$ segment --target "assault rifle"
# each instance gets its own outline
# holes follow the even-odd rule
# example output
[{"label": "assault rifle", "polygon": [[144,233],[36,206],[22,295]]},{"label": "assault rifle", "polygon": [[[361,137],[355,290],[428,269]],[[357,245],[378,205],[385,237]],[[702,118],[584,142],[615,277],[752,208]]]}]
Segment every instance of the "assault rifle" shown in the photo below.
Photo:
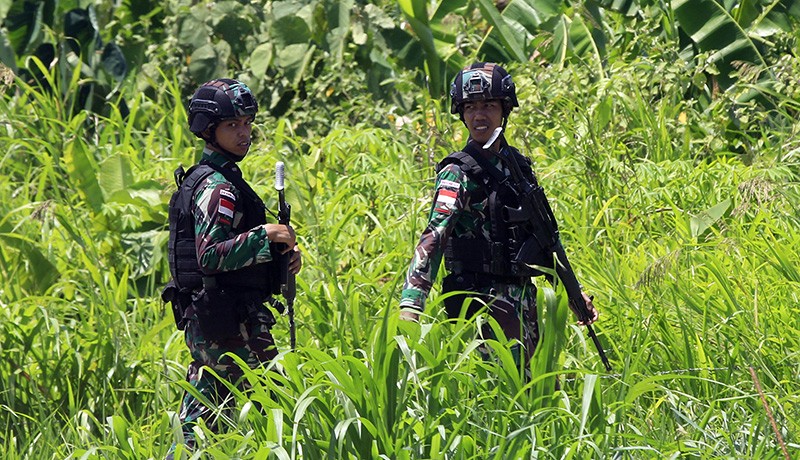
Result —
[{"label": "assault rifle", "polygon": [[[574,312],[587,328],[589,334],[607,371],[612,369],[601,344],[591,325],[592,315],[583,296],[581,287],[570,264],[560,240],[557,223],[544,191],[534,176],[531,181],[525,178],[514,154],[507,145],[500,149],[500,157],[511,171],[515,186],[510,188],[517,194],[518,208],[505,207],[504,216],[509,223],[529,223],[533,235],[522,244],[514,262],[529,265],[542,263],[541,254],[555,255],[556,263],[556,272],[566,291],[570,303]],[[484,150],[492,145],[503,129],[498,128],[489,141],[484,146]]]},{"label": "assault rifle", "polygon": [[[279,257],[280,285],[280,289],[286,303],[287,315],[289,320],[290,338],[291,347],[294,351],[296,344],[296,332],[294,318],[294,308],[293,306],[296,294],[295,275],[289,272],[289,264],[293,248]],[[284,189],[284,162],[276,162],[276,178],[275,187],[278,192],[279,201],[278,206],[278,223],[287,226],[290,224],[291,207],[285,200]]]}]

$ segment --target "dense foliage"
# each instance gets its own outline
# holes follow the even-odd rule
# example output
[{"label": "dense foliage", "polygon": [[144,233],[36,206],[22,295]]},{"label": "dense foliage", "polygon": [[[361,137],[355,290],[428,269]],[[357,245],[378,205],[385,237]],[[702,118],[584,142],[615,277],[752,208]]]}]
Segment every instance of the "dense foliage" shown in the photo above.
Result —
[{"label": "dense foliage", "polygon": [[[0,146],[0,457],[7,459],[76,458],[162,458],[179,430],[176,416],[188,354],[158,294],[166,279],[166,212],[174,167],[195,161],[200,145],[186,127],[185,99],[199,81],[221,74],[243,78],[257,90],[265,113],[257,120],[253,150],[243,167],[270,207],[276,208],[272,180],[276,160],[287,164],[287,194],[305,257],[297,301],[298,349],[290,352],[285,319],[274,330],[282,355],[268,370],[247,371],[253,390],[241,395],[224,434],[200,429],[201,448],[211,458],[784,458],[800,451],[800,321],[797,310],[800,180],[800,59],[797,52],[797,2],[718,4],[711,0],[679,2],[507,2],[500,8],[486,1],[441,2],[227,2],[151,1],[89,2],[0,2]],[[492,342],[498,359],[486,363],[473,351],[481,341],[472,322],[446,320],[435,291],[421,325],[398,323],[396,315],[400,283],[429,208],[434,163],[462,144],[466,133],[441,96],[455,68],[478,57],[503,61],[516,78],[521,106],[512,116],[507,137],[530,156],[551,200],[572,262],[602,313],[597,327],[615,370],[605,374],[583,328],[572,325],[562,292],[541,283],[539,302],[545,337],[536,355],[533,380],[520,379],[505,342]],[[694,22],[692,8],[701,8],[713,18]]]}]

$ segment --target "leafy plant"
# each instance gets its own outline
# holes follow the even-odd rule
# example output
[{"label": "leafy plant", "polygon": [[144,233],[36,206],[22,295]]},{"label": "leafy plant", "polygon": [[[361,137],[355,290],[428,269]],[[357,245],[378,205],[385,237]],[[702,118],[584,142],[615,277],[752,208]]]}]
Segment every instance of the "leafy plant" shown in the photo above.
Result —
[{"label": "leafy plant", "polygon": [[[27,1],[12,2],[3,15],[3,28],[0,32],[0,60],[30,84],[36,84],[46,91],[70,88],[69,79],[80,75],[71,108],[74,114],[83,109],[100,114],[108,114],[110,109],[108,102],[118,96],[119,86],[128,72],[127,61],[119,46],[112,41],[103,42],[95,8],[91,5],[86,8],[71,8],[58,2],[33,2]],[[54,66],[59,71],[54,76],[60,80],[56,85],[41,66],[48,67]],[[127,109],[123,100],[117,102],[118,109],[124,114]],[[63,91],[59,96],[66,99],[72,97]]]},{"label": "leafy plant", "polygon": [[[602,313],[596,326],[616,373],[602,374],[594,348],[569,315],[563,294],[537,279],[543,334],[531,380],[516,369],[508,340],[483,340],[476,321],[447,320],[436,288],[420,325],[398,321],[396,304],[407,264],[429,209],[435,162],[464,143],[464,126],[417,80],[393,81],[405,105],[376,102],[358,71],[341,73],[326,62],[299,87],[316,96],[336,86],[336,104],[295,106],[282,117],[258,116],[252,153],[242,167],[269,206],[274,207],[272,172],[277,159],[286,162],[288,197],[305,259],[297,297],[298,350],[289,351],[286,320],[279,317],[273,330],[281,356],[263,369],[245,369],[249,389],[235,392],[236,410],[226,415],[223,433],[198,425],[199,456],[255,458],[615,458],[778,458],[798,447],[798,358],[800,323],[796,314],[800,136],[796,122],[798,57],[786,53],[774,66],[773,110],[734,104],[736,96],[759,81],[739,79],[709,107],[690,95],[706,81],[701,68],[676,57],[674,22],[659,29],[656,12],[619,19],[606,11],[607,50],[601,78],[593,61],[569,60],[562,66],[542,66],[540,61],[507,64],[518,86],[521,106],[511,114],[507,138],[530,156],[559,221],[562,237],[579,278]],[[131,113],[126,118],[113,102],[108,116],[72,109],[81,75],[75,68],[66,80],[42,61],[30,60],[54,90],[47,92],[18,78],[5,81],[0,109],[0,308],[0,457],[11,460],[49,458],[162,458],[180,430],[176,412],[189,355],[157,293],[167,278],[163,258],[164,212],[175,166],[195,162],[199,144],[186,127],[184,61],[169,61],[179,50],[149,49],[150,65],[119,87]],[[444,42],[452,20],[471,24],[461,41],[486,37],[486,18],[471,19],[477,4],[460,3],[428,17],[430,28],[442,22]],[[406,30],[394,29],[390,45],[410,54],[386,60],[399,74],[425,58]],[[164,3],[164,31],[179,21],[179,1]],[[341,65],[356,69],[352,42],[346,41]],[[735,155],[728,134],[735,129],[745,142]],[[495,359],[482,360],[477,347],[492,347]],[[466,48],[451,48],[453,64]],[[730,124],[731,109],[739,117],[739,128]]]},{"label": "leafy plant", "polygon": [[774,79],[768,59],[770,47],[775,45],[769,42],[781,33],[791,33],[800,15],[800,9],[795,2],[784,3],[779,1],[766,4],[755,2],[746,2],[740,5],[725,4],[712,0],[677,0],[672,3],[675,17],[682,31],[689,36],[694,47],[701,53],[711,53],[706,59],[707,70],[712,74],[713,84],[724,90],[732,84],[734,70],[744,65],[755,66],[763,75],[761,80],[767,87]]}]

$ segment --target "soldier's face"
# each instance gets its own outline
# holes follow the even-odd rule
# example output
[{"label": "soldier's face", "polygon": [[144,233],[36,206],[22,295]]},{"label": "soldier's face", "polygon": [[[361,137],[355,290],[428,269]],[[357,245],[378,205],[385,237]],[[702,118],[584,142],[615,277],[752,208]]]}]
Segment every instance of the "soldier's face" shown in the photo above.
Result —
[{"label": "soldier's face", "polygon": [[222,148],[240,157],[245,156],[250,148],[253,117],[248,115],[224,120],[218,123],[215,128],[215,136],[217,144]]},{"label": "soldier's face", "polygon": [[471,138],[480,144],[486,143],[491,137],[495,129],[502,125],[502,103],[497,100],[484,100],[464,103],[463,114],[465,123],[469,131]]}]

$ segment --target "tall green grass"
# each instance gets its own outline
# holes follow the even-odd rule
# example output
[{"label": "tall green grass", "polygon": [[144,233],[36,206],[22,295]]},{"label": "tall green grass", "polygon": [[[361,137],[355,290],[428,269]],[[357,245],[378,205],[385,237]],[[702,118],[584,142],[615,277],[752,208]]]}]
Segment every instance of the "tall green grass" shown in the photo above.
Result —
[{"label": "tall green grass", "polygon": [[[298,350],[289,351],[287,321],[280,319],[274,331],[282,355],[266,369],[245,370],[251,389],[236,393],[237,409],[224,417],[229,429],[217,434],[198,426],[201,449],[212,458],[447,458],[784,458],[749,369],[753,367],[787,450],[798,453],[798,282],[798,128],[787,110],[739,132],[747,152],[731,155],[729,131],[722,125],[719,111],[698,112],[684,100],[681,75],[663,76],[663,66],[638,64],[611,69],[608,79],[591,83],[578,69],[563,73],[531,67],[514,68],[522,106],[512,115],[508,139],[526,149],[553,204],[571,261],[602,314],[596,328],[615,369],[605,374],[592,344],[570,316],[563,293],[540,282],[539,305],[544,335],[530,380],[521,378],[506,340],[488,341],[496,358],[485,362],[475,350],[484,343],[474,322],[446,319],[437,287],[420,325],[397,322],[399,288],[430,204],[434,163],[463,143],[463,127],[435,102],[420,97],[418,113],[387,113],[385,127],[331,120],[329,131],[304,138],[297,135],[291,119],[258,119],[255,145],[243,168],[269,206],[276,207],[272,181],[275,161],[286,162],[288,196],[304,257],[297,301]],[[166,77],[156,100],[130,94],[131,116],[65,118],[64,104],[20,82],[0,100],[0,211],[0,341],[0,457],[10,459],[73,458],[161,458],[180,431],[176,417],[188,353],[157,293],[168,275],[164,254],[166,211],[175,166],[195,161],[199,145],[186,128],[180,88]]]}]

